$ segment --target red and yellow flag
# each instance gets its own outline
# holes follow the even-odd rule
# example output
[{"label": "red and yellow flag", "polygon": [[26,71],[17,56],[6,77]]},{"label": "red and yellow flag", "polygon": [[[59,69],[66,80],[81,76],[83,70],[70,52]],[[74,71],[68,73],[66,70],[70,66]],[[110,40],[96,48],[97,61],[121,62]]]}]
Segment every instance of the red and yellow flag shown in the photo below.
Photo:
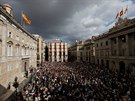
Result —
[{"label": "red and yellow flag", "polygon": [[123,14],[123,8],[120,12],[120,16],[124,15]]},{"label": "red and yellow flag", "polygon": [[22,17],[26,23],[30,25],[31,24],[31,20],[27,19],[29,18],[23,13],[25,12],[22,12]]}]

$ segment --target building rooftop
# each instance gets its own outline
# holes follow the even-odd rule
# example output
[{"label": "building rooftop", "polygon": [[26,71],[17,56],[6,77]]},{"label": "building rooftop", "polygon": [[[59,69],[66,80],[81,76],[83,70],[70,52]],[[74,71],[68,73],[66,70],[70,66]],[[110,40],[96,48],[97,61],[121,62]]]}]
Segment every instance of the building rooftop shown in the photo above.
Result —
[{"label": "building rooftop", "polygon": [[129,28],[132,26],[135,28],[135,17],[134,19],[130,19],[124,18],[126,19],[119,18],[117,22],[115,24],[115,26],[114,26],[108,30],[108,31],[97,36],[96,36],[94,40],[96,40],[106,37],[110,35],[116,34],[125,30],[122,29]]}]

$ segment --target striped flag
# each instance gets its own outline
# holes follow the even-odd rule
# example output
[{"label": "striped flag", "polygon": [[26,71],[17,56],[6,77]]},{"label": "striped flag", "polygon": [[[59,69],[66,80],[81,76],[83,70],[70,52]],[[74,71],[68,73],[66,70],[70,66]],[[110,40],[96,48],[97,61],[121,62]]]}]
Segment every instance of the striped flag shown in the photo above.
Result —
[{"label": "striped flag", "polygon": [[30,21],[24,12],[22,12],[22,17],[26,23],[30,25],[31,23],[31,19]]},{"label": "striped flag", "polygon": [[123,8],[120,12],[120,16],[124,15],[123,14]]}]

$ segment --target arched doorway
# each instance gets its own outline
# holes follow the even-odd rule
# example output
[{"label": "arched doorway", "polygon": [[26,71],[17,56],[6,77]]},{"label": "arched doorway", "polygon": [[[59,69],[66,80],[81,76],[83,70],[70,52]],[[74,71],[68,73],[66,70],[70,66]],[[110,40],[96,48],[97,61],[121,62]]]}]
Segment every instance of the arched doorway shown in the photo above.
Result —
[{"label": "arched doorway", "polygon": [[120,61],[119,64],[119,70],[121,73],[125,73],[125,63],[122,61]]}]

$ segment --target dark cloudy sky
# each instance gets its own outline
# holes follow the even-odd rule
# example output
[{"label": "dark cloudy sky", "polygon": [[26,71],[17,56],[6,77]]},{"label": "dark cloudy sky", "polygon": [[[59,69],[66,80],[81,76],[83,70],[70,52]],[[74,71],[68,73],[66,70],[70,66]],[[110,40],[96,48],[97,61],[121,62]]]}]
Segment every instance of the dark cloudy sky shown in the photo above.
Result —
[{"label": "dark cloudy sky", "polygon": [[58,38],[68,42],[69,43],[71,43],[76,40],[84,40],[89,38],[93,35],[97,35],[102,33],[106,31],[113,26],[116,21],[115,19],[116,13],[122,9],[122,8],[125,9],[128,5],[128,10],[127,14],[122,17],[128,16],[126,17],[130,18],[134,18],[135,16],[135,0],[0,0],[1,4],[5,3],[9,3],[13,8],[15,17],[20,23],[21,19],[21,11],[24,11],[32,22],[32,26],[26,26],[25,24],[25,28],[30,31],[29,32],[38,34],[42,36],[46,41]]}]

